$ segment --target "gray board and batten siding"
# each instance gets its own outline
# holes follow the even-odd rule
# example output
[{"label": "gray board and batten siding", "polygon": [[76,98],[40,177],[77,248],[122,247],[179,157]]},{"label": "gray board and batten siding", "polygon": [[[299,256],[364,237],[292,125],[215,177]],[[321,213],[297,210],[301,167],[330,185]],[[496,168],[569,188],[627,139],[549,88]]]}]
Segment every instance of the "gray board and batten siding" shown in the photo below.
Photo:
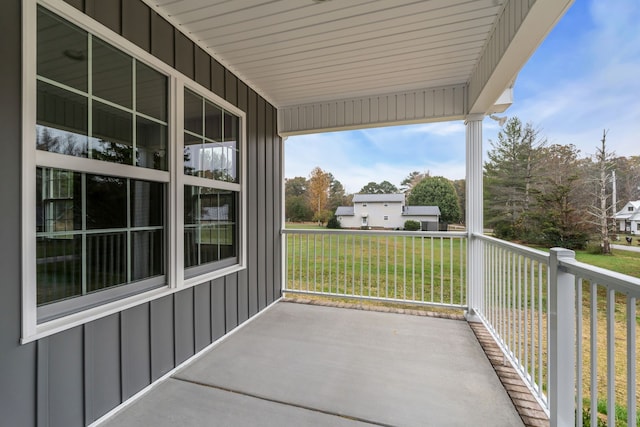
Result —
[{"label": "gray board and batten siding", "polygon": [[22,0],[3,0],[0,24],[4,32],[0,50],[3,60],[0,72],[1,141],[3,154],[0,158],[2,217],[0,224],[0,239],[2,243],[0,295],[0,426],[80,426],[90,424],[214,341],[260,311],[280,296],[281,272],[280,245],[282,142],[277,134],[276,109],[168,22],[140,0],[67,0],[68,3],[155,56],[247,113],[246,233],[247,269],[178,292],[24,345],[20,345],[21,331],[21,144],[22,72],[21,65],[22,27]]}]

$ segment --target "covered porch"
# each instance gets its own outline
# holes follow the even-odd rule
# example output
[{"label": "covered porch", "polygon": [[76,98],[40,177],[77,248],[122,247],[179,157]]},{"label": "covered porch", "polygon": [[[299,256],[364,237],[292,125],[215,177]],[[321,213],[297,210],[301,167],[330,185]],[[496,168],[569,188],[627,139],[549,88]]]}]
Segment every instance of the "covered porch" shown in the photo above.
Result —
[{"label": "covered porch", "polygon": [[[2,88],[7,111],[6,154],[0,161],[8,182],[23,182],[21,190],[2,187],[3,200],[10,210],[1,229],[8,249],[0,260],[4,276],[0,304],[3,319],[0,411],[10,425],[106,425],[110,426],[179,425],[519,425],[523,423],[468,322],[481,324],[500,349],[498,356],[550,415],[551,426],[580,425],[585,393],[595,402],[606,396],[612,426],[616,403],[626,404],[629,420],[636,419],[636,312],[640,281],[579,264],[567,250],[544,253],[483,236],[482,123],[486,115],[507,110],[516,74],[570,5],[571,0],[377,1],[267,0],[217,1],[187,0],[11,0],[3,10],[10,39]],[[64,168],[69,158],[35,152],[38,40],[34,24],[38,7],[82,29],[89,40],[102,39],[165,75],[168,163],[165,171],[141,174],[131,164],[122,170],[95,158],[78,161],[78,172],[123,175],[127,180],[150,177],[164,185],[165,238],[157,246],[162,249],[163,281],[157,288],[83,308],[48,325],[38,321],[36,299],[36,272],[34,186],[36,166]],[[394,234],[384,244],[375,232],[336,235],[283,230],[284,137],[306,133],[455,120],[466,122],[466,232],[458,233]],[[220,268],[208,266],[190,276],[185,275],[185,186],[214,185],[184,172],[185,96],[191,87],[203,95],[201,112],[212,98],[239,116],[237,182],[214,184],[237,192],[235,259]],[[457,309],[460,320],[281,303],[281,295],[298,293]],[[420,242],[422,255],[394,255],[394,264],[423,272],[379,281],[381,254],[362,263],[363,243],[394,249],[397,240],[407,247]],[[616,321],[626,333],[624,382],[615,382]],[[432,261],[441,262],[439,278],[451,272],[447,282],[424,274]],[[598,351],[597,327],[607,326],[606,342]],[[324,265],[335,261],[334,274],[324,283]],[[601,376],[598,353],[606,353],[605,377]],[[85,58],[65,48],[66,57],[77,62]],[[591,341],[580,339],[583,328],[591,331]],[[598,416],[593,404],[589,415],[594,426]],[[328,240],[327,255],[315,245]],[[595,385],[599,381],[608,385],[604,395]],[[589,353],[591,364],[582,363],[582,355]],[[332,254],[332,239],[342,239]],[[581,385],[590,376],[591,387]],[[615,393],[624,387],[624,399]]]},{"label": "covered porch", "polygon": [[449,319],[399,313],[393,310],[379,312],[284,302],[279,302],[172,375],[141,398],[101,425],[106,427],[181,426],[315,426],[322,425],[345,426],[371,425],[392,426],[466,426],[470,425],[513,426],[524,425],[469,325],[460,317]]}]

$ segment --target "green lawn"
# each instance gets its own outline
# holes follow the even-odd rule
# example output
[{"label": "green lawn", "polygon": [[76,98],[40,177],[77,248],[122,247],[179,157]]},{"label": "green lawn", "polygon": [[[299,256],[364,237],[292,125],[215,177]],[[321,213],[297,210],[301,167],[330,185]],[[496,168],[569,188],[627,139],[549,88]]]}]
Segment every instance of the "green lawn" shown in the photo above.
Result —
[{"label": "green lawn", "polygon": [[306,290],[344,295],[355,295],[464,305],[466,296],[465,284],[466,268],[466,242],[462,239],[411,237],[406,237],[390,232],[384,235],[287,235],[287,245],[288,289]]},{"label": "green lawn", "polygon": [[608,269],[620,273],[640,278],[640,253],[628,251],[613,249],[612,255],[590,254],[584,251],[576,251],[576,260],[595,266]]}]

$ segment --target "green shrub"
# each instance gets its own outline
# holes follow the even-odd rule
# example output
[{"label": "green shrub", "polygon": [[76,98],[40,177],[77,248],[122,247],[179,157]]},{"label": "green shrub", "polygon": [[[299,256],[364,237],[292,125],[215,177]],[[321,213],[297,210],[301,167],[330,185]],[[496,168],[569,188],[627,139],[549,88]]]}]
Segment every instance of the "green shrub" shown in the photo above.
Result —
[{"label": "green shrub", "polygon": [[325,226],[329,229],[342,229],[341,224],[337,217],[334,215],[332,215],[327,222],[327,226]]},{"label": "green shrub", "polygon": [[421,230],[421,223],[417,221],[413,220],[406,220],[404,224],[404,230],[409,231],[416,231]]}]

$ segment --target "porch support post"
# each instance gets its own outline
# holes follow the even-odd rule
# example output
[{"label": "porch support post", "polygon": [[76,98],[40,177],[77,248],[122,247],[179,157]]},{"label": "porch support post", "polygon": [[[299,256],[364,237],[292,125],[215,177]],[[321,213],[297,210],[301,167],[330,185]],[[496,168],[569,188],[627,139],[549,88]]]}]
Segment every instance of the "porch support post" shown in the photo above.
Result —
[{"label": "porch support post", "polygon": [[576,329],[575,323],[576,309],[574,276],[562,270],[558,264],[561,259],[575,259],[575,252],[567,249],[559,248],[552,248],[550,252],[550,260],[549,319],[549,395],[550,423],[551,427],[575,426],[575,407],[576,355],[575,351]]},{"label": "porch support post", "polygon": [[484,258],[482,241],[474,237],[474,233],[483,234],[483,174],[482,143],[482,122],[485,116],[481,114],[474,114],[466,117],[465,123],[466,129],[466,216],[465,220],[468,236],[467,265],[467,297],[468,311],[466,315],[468,321],[479,321],[477,311],[482,310],[484,283]]}]

